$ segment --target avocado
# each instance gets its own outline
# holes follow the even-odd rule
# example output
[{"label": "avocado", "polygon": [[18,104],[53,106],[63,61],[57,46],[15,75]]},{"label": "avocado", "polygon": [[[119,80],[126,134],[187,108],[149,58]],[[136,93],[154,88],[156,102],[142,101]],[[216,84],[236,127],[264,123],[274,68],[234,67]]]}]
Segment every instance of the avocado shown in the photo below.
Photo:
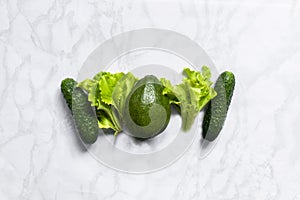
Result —
[{"label": "avocado", "polygon": [[203,130],[202,134],[204,139],[210,141],[212,141],[216,139],[223,127],[227,114],[233,93],[235,85],[235,77],[233,73],[228,71],[224,71],[226,72],[221,73],[217,80],[214,88],[217,93],[217,96],[209,102],[205,113],[202,126]]},{"label": "avocado", "polygon": [[156,77],[152,75],[148,75],[138,81],[133,88],[128,96],[126,101],[124,113],[125,125],[130,134],[135,137],[144,139],[152,137],[164,131],[168,124],[169,123],[171,111],[168,97],[162,94],[164,87]]}]

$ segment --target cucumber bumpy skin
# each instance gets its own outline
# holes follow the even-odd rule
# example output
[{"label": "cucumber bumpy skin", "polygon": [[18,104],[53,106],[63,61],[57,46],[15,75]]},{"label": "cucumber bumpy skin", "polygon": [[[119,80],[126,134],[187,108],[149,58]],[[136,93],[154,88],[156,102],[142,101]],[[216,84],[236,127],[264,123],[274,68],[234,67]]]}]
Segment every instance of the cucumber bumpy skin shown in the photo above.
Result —
[{"label": "cucumber bumpy skin", "polygon": [[66,101],[66,103],[68,106],[71,112],[72,112],[72,95],[73,91],[77,84],[77,83],[74,79],[70,78],[68,78],[64,79],[61,83],[61,91]]},{"label": "cucumber bumpy skin", "polygon": [[205,113],[202,126],[203,130],[202,135],[205,140],[212,141],[216,139],[223,127],[231,100],[233,93],[235,85],[235,77],[233,73],[231,72],[225,71],[219,76],[217,80],[214,88],[217,93],[217,96],[209,102],[208,106]]},{"label": "cucumber bumpy skin", "polygon": [[67,78],[62,81],[61,86],[61,90],[68,106],[72,112],[76,127],[79,133],[80,137],[85,144],[93,144],[97,140],[99,128],[98,127],[98,123],[96,115],[91,104],[88,100],[88,98],[84,91],[80,87],[76,87],[77,83],[74,79]]}]

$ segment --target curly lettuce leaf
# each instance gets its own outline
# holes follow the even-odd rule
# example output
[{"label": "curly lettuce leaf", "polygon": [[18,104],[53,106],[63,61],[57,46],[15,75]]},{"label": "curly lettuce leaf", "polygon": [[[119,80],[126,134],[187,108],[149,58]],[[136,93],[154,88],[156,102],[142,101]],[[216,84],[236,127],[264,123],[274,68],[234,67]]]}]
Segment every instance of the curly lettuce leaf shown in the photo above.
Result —
[{"label": "curly lettuce leaf", "polygon": [[194,71],[188,68],[184,68],[184,72],[188,78],[184,78],[183,81],[184,83],[188,83],[195,94],[196,98],[197,110],[199,111],[212,99],[217,95],[216,91],[210,86],[212,86],[212,82],[210,81],[211,75],[210,69],[206,66],[202,66],[202,73],[199,71]]},{"label": "curly lettuce leaf", "polygon": [[93,77],[93,80],[98,81],[96,82],[100,81],[100,80],[103,75],[110,74],[109,72],[102,71],[98,73]]},{"label": "curly lettuce leaf", "polygon": [[98,127],[101,128],[108,129],[110,128],[116,131],[114,127],[115,127],[111,119],[104,110],[96,110],[96,112],[98,120]]},{"label": "curly lettuce leaf", "polygon": [[181,83],[181,84],[174,86],[173,91],[176,96],[179,100],[180,104],[179,103],[182,122],[182,129],[185,131],[189,130],[192,125],[194,121],[194,120],[198,114],[199,110],[198,110],[196,105],[197,105],[196,95],[188,83]]},{"label": "curly lettuce leaf", "polygon": [[93,79],[87,79],[79,83],[78,86],[85,90],[88,94],[88,99],[91,103],[91,105],[96,107],[96,109],[98,120],[98,124],[99,128],[110,128],[114,130],[116,134],[121,131],[121,127],[117,118],[113,112],[111,105],[112,99],[112,94],[115,86],[118,81],[125,73],[112,74],[108,72],[101,72],[96,74]]},{"label": "curly lettuce leaf", "polygon": [[130,92],[134,85],[137,81],[138,79],[130,72],[126,74],[116,83],[115,88],[112,95],[112,104],[116,109],[118,112],[120,117],[123,118],[123,114],[126,100]]},{"label": "curly lettuce leaf", "polygon": [[88,99],[91,103],[92,106],[96,106],[97,108],[98,104],[97,98],[98,92],[98,82],[94,80],[88,79],[85,80],[79,83],[78,84],[77,86],[81,88],[87,92],[88,94]]},{"label": "curly lettuce leaf", "polygon": [[199,71],[194,71],[188,68],[183,69],[186,76],[183,80],[181,84],[173,86],[172,85],[169,80],[163,79],[160,80],[164,87],[163,94],[168,96],[170,99],[170,104],[180,105],[180,111],[182,118],[182,128],[185,132],[190,129],[197,115],[202,108],[212,99],[218,94],[215,91],[212,87],[212,83],[210,80],[211,76],[210,69],[204,65],[202,68],[202,73]]},{"label": "curly lettuce leaf", "polygon": [[99,84],[101,96],[101,100],[105,103],[109,105],[113,104],[112,103],[112,95],[114,90],[117,83],[124,75],[124,73],[119,73],[113,74],[106,72],[108,73],[104,74],[100,77]]},{"label": "curly lettuce leaf", "polygon": [[162,93],[164,95],[168,96],[169,100],[169,103],[172,104],[179,105],[180,103],[180,102],[176,96],[173,91],[173,86],[170,81],[171,80],[164,79],[166,78],[161,78],[160,81],[164,87],[164,89]]}]

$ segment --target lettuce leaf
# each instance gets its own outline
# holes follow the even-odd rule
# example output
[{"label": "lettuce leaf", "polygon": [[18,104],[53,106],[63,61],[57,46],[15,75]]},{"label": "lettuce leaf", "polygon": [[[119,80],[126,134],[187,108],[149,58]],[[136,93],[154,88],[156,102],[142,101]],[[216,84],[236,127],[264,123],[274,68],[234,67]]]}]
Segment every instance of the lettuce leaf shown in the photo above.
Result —
[{"label": "lettuce leaf", "polygon": [[207,66],[203,66],[202,69],[202,73],[199,71],[194,71],[188,68],[184,68],[184,72],[188,78],[184,78],[183,81],[184,83],[188,83],[195,94],[196,95],[197,107],[198,111],[199,111],[212,99],[217,95],[216,91],[211,87],[212,83],[210,80],[211,76],[211,74],[210,70]]},{"label": "lettuce leaf", "polygon": [[186,76],[180,84],[174,86],[173,87],[169,80],[163,79],[160,80],[164,87],[163,94],[168,96],[170,99],[170,104],[180,105],[180,111],[182,118],[182,128],[185,132],[190,129],[197,115],[202,108],[212,99],[217,95],[216,91],[211,87],[212,83],[210,80],[211,76],[210,69],[204,65],[202,68],[202,73],[199,71],[194,71],[188,68],[183,69]]},{"label": "lettuce leaf", "polygon": [[120,73],[112,74],[108,72],[104,73],[106,74],[102,74],[101,78],[100,76],[99,84],[101,96],[101,100],[105,103],[109,105],[113,104],[112,103],[112,95],[116,85],[120,78],[121,79],[124,75],[124,73]]},{"label": "lettuce leaf", "polygon": [[93,79],[87,79],[79,83],[78,86],[85,90],[88,94],[88,99],[91,103],[91,105],[96,107],[96,111],[98,120],[98,124],[99,128],[110,128],[114,130],[116,134],[121,131],[121,127],[119,121],[113,111],[111,106],[112,102],[112,94],[116,84],[120,78],[125,74],[121,73],[112,74],[108,72],[101,72],[96,74]]},{"label": "lettuce leaf", "polygon": [[123,111],[125,104],[126,99],[130,92],[133,86],[138,79],[130,73],[125,74],[123,73],[117,73],[113,74],[109,72],[100,72],[93,77],[93,79],[87,79],[79,83],[78,86],[85,90],[88,94],[88,100],[91,102],[92,106],[95,106],[98,119],[98,124],[99,128],[109,129],[108,128],[115,130],[115,135],[122,131],[119,118],[122,118]]},{"label": "lettuce leaf", "polygon": [[165,88],[164,89],[162,93],[164,95],[168,96],[169,100],[169,103],[172,104],[179,105],[180,103],[180,102],[176,96],[173,91],[173,86],[170,81],[164,78],[161,78],[160,81]]},{"label": "lettuce leaf", "polygon": [[115,88],[112,94],[112,104],[116,109],[118,112],[120,117],[123,118],[123,114],[126,100],[130,92],[134,85],[137,81],[138,79],[130,72],[126,74],[116,83]]},{"label": "lettuce leaf", "polygon": [[77,86],[81,88],[87,92],[88,94],[88,99],[91,103],[92,106],[98,106],[97,98],[96,95],[98,95],[98,82],[94,80],[88,79],[85,80],[79,83],[78,84]]},{"label": "lettuce leaf", "polygon": [[173,91],[176,96],[179,100],[180,102],[179,107],[180,105],[180,111],[182,119],[182,129],[185,131],[189,130],[193,123],[199,111],[197,108],[197,99],[196,95],[193,91],[189,84],[185,82],[178,85],[174,86]]},{"label": "lettuce leaf", "polygon": [[98,120],[98,127],[101,128],[108,129],[110,128],[114,130],[114,125],[111,119],[104,110],[96,110],[96,112]]}]

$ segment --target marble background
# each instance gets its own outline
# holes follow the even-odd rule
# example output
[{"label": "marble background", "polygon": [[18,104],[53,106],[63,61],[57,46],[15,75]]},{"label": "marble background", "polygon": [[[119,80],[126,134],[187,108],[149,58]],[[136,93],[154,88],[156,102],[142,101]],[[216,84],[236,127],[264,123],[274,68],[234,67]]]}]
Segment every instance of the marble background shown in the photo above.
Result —
[{"label": "marble background", "polygon": [[[52,200],[76,199],[149,200],[157,199],[172,200],[241,200],[265,199],[300,200],[300,97],[299,93],[300,77],[300,2],[296,0],[260,0],[198,1],[144,0],[140,1],[126,0],[109,1],[81,0],[0,0],[0,196],[1,200],[15,199]],[[173,30],[188,36],[204,48],[220,71],[227,69],[233,71],[237,77],[237,92],[233,99],[231,110],[222,135],[217,145],[207,157],[200,159],[197,142],[193,145],[185,155],[173,165],[165,169],[151,174],[135,175],[120,173],[103,166],[82,150],[74,134],[74,129],[62,100],[59,89],[60,81],[67,76],[76,77],[84,60],[95,47],[112,36],[126,31],[149,27]]]}]

